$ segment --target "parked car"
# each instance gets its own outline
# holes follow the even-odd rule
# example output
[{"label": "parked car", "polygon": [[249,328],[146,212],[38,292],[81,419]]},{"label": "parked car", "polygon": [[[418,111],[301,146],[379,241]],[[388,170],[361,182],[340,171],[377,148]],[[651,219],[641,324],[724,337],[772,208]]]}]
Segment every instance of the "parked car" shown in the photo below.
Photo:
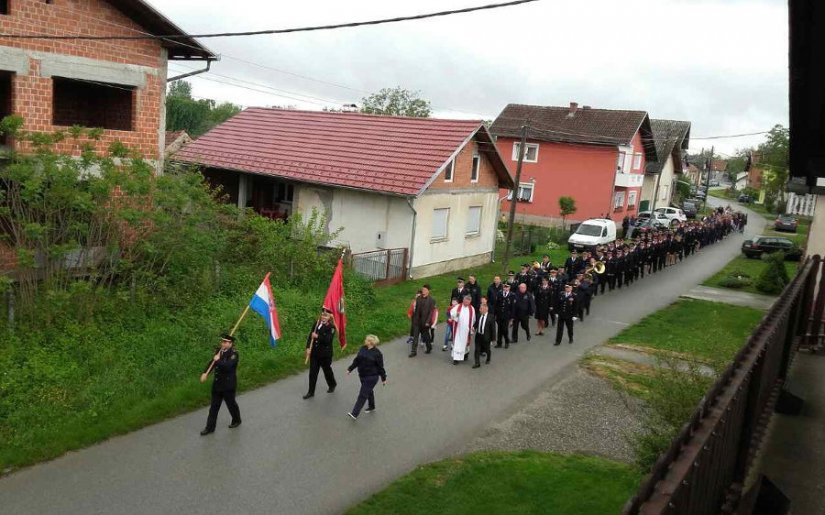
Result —
[{"label": "parked car", "polygon": [[796,233],[798,226],[798,220],[792,215],[786,215],[781,215],[775,220],[774,227],[775,231],[786,231]]},{"label": "parked car", "polygon": [[682,209],[687,219],[695,219],[697,215],[698,211],[698,202],[693,201],[689,200],[683,201]]},{"label": "parked car", "polygon": [[709,181],[709,186],[712,187],[718,187],[720,186],[720,182],[717,180],[713,180]]},{"label": "parked car", "polygon": [[758,258],[767,253],[771,253],[782,250],[785,254],[785,259],[793,261],[801,259],[802,250],[793,242],[786,238],[766,236],[758,236],[742,243],[742,251],[747,258]]},{"label": "parked car", "polygon": [[695,197],[700,200],[704,200],[706,199],[706,195],[705,191],[700,190],[695,193]]},{"label": "parked car", "polygon": [[685,213],[681,209],[673,207],[661,207],[655,209],[655,212],[663,214],[669,221],[670,225],[676,222],[683,222],[687,220]]},{"label": "parked car", "polygon": [[647,212],[649,216],[641,217],[637,216],[635,224],[629,228],[628,234],[625,238],[632,238],[640,232],[645,232],[654,229],[666,229],[670,226],[668,219],[662,216],[655,218],[650,218],[650,212]]},{"label": "parked car", "polygon": [[754,201],[753,197],[750,195],[744,194],[740,194],[737,200],[741,203],[753,203]]},{"label": "parked car", "polygon": [[598,245],[610,243],[616,239],[616,225],[614,221],[606,219],[589,219],[581,223],[573,234],[568,238],[568,248],[571,250],[575,249],[579,250],[592,248]]}]

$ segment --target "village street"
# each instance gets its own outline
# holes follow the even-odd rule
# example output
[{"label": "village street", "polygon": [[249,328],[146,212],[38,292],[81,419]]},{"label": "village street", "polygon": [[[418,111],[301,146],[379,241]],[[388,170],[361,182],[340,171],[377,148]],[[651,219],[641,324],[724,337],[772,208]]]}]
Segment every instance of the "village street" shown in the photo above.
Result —
[{"label": "village street", "polygon": [[[102,514],[167,513],[281,513],[298,514],[339,513],[418,465],[451,455],[491,423],[519,408],[591,348],[668,303],[710,275],[738,254],[742,239],[763,230],[764,219],[752,212],[745,236],[735,234],[681,264],[636,283],[634,287],[595,298],[592,317],[576,327],[576,344],[552,347],[552,336],[534,337],[531,344],[523,340],[508,350],[494,349],[492,364],[473,371],[467,362],[456,368],[438,346],[432,354],[409,359],[402,339],[382,345],[388,372],[388,386],[376,388],[377,412],[352,421],[347,415],[359,387],[357,376],[346,376],[347,361],[333,364],[339,385],[334,394],[327,394],[322,380],[315,398],[307,401],[300,399],[306,389],[306,375],[291,377],[239,397],[244,423],[239,429],[227,430],[228,416],[223,408],[216,433],[206,437],[199,436],[207,413],[205,408],[10,475],[0,480],[0,505],[5,513],[27,514],[66,513]],[[709,198],[710,205],[727,203]],[[243,361],[238,376],[243,382]]]}]

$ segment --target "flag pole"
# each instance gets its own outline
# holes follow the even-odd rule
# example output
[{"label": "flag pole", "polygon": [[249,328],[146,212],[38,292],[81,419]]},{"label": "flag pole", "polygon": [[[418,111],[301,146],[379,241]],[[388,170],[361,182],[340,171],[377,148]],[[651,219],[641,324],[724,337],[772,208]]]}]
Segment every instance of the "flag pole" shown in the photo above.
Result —
[{"label": "flag pole", "polygon": [[229,334],[230,336],[234,336],[234,334],[243,320],[247,314],[250,308],[250,307],[249,303],[247,305],[241,314],[239,318],[233,327]]}]

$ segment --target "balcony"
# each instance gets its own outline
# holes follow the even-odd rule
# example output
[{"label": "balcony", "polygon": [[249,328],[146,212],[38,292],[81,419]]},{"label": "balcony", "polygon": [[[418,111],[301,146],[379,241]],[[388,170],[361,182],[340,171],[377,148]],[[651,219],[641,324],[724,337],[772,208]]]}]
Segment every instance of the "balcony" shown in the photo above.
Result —
[{"label": "balcony", "polygon": [[631,188],[642,187],[644,178],[644,174],[635,174],[618,172],[616,174],[614,186],[619,187],[624,187]]}]

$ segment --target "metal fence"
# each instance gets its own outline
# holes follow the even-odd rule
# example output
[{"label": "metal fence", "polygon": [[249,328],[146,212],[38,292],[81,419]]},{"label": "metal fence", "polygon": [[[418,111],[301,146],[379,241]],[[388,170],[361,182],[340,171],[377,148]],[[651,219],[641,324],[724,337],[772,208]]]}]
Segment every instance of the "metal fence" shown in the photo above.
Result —
[{"label": "metal fence", "polygon": [[[822,342],[823,309],[825,305],[825,274],[821,274],[822,260],[815,256],[808,260],[769,311],[730,365],[707,393],[688,422],[656,463],[636,494],[625,506],[623,514],[687,514],[694,515],[738,512],[745,484],[753,458],[761,443],[762,434],[775,406],[785,380],[793,354],[799,344],[814,345]],[[822,279],[817,292],[817,278],[821,275]]]},{"label": "metal fence", "polygon": [[385,284],[390,284],[403,281],[406,277],[407,273],[408,248],[397,248],[395,249],[378,250],[351,255],[352,266],[355,271],[361,275],[378,283]]}]

